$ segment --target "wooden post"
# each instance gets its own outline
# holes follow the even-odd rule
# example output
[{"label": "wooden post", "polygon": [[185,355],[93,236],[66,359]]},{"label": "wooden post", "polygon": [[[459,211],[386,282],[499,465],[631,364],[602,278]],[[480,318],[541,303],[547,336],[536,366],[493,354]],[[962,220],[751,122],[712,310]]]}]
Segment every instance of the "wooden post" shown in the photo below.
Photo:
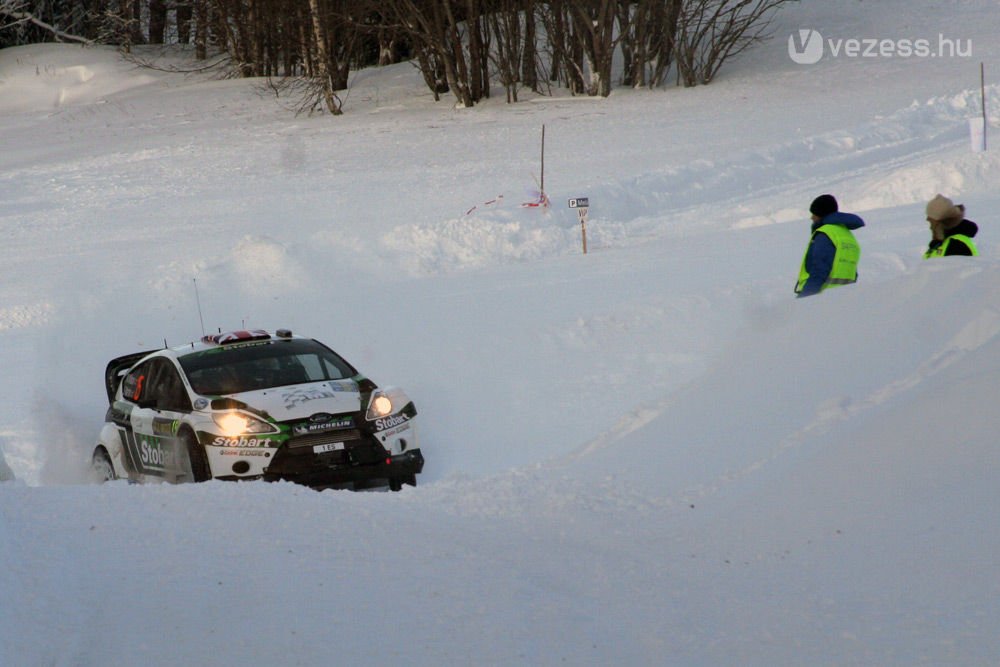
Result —
[{"label": "wooden post", "polygon": [[544,164],[545,142],[545,126],[543,123],[542,127],[541,142],[541,165],[540,184],[540,188],[543,198],[545,193],[544,178]]},{"label": "wooden post", "polygon": [[586,224],[588,218],[589,204],[589,198],[577,198],[570,201],[571,208],[576,208],[581,227],[581,234],[583,254],[587,254],[587,247]]}]

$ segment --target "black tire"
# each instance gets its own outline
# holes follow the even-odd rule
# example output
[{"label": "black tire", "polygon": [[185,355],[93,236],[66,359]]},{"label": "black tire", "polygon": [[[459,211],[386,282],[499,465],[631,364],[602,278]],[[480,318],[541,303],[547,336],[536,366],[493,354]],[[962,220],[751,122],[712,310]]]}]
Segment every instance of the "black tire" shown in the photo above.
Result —
[{"label": "black tire", "polygon": [[186,431],[182,433],[181,437],[188,455],[190,468],[190,479],[186,481],[201,482],[210,480],[212,476],[205,449],[190,431]]},{"label": "black tire", "polygon": [[404,484],[416,487],[416,475],[411,475],[401,478],[389,478],[389,487],[391,491],[396,492],[401,491]]},{"label": "black tire", "polygon": [[106,449],[102,446],[98,446],[95,450],[92,456],[91,467],[99,483],[116,480],[117,476],[110,457]]}]

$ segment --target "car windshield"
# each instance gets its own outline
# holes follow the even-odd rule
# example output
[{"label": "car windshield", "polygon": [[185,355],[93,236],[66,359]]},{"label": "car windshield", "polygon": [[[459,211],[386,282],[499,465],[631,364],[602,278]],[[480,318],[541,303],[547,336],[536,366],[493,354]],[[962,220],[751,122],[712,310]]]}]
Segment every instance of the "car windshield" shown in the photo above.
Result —
[{"label": "car windshield", "polygon": [[330,349],[312,340],[295,339],[291,340],[272,340],[219,347],[182,356],[178,359],[195,393],[205,395],[224,395],[288,385],[351,378],[358,372]]}]

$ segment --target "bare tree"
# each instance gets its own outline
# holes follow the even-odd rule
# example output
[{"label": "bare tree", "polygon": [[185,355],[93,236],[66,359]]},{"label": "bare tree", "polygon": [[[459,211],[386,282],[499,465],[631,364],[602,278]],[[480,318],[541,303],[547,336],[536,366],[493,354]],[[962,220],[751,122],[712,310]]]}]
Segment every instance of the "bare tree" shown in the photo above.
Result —
[{"label": "bare tree", "polygon": [[194,17],[193,3],[189,0],[179,0],[175,5],[177,40],[179,44],[189,44],[191,41],[191,28]]},{"label": "bare tree", "polygon": [[[464,24],[466,35],[463,43],[467,46],[468,60],[468,66],[469,94],[474,103],[490,96],[490,32],[484,29],[485,18],[481,8],[484,3],[477,0],[465,0],[465,5],[461,9],[460,14],[456,16],[458,24]],[[491,7],[491,13],[495,13],[497,7]],[[457,39],[463,39],[458,34]]]},{"label": "bare tree", "polygon": [[540,7],[540,14],[547,38],[547,49],[550,62],[548,80],[553,83],[562,84],[574,94],[579,94],[585,92],[583,52],[581,42],[577,37],[570,14],[570,7],[572,0],[550,0]]},{"label": "bare tree", "polygon": [[117,45],[124,54],[131,54],[131,48],[139,33],[138,22],[133,16],[133,3],[123,0],[113,1],[103,5],[95,20],[99,26],[98,32],[95,36],[95,41],[100,43]]},{"label": "bare tree", "polygon": [[208,56],[209,34],[209,19],[210,13],[209,0],[194,0],[193,16],[195,24],[194,34],[195,56],[197,60],[205,60]]},{"label": "bare tree", "polygon": [[613,61],[619,37],[615,37],[617,20],[628,20],[628,3],[621,0],[551,0],[542,7],[541,17],[547,37],[551,65],[550,80],[564,83],[573,94],[582,93],[605,96],[609,95],[612,87],[611,77]]},{"label": "bare tree", "polygon": [[636,88],[661,86],[673,62],[675,44],[683,0],[639,0],[633,4],[621,3],[618,9],[620,26],[628,26],[623,29],[619,48],[622,54],[622,84]]},{"label": "bare tree", "polygon": [[165,0],[148,0],[148,44],[163,44],[165,39],[165,35],[167,23],[167,4]]},{"label": "bare tree", "polygon": [[[478,60],[471,63],[466,51],[465,40],[466,24],[458,19],[464,19],[465,15],[458,12],[452,0],[386,0],[383,4],[389,21],[400,28],[412,43],[416,52],[418,63],[425,80],[437,99],[441,91],[442,78],[451,92],[462,106],[471,107],[480,99],[483,93],[481,85],[473,84],[473,69],[482,66]],[[472,37],[479,47],[481,43],[478,38]],[[487,56],[477,53],[477,58]]]},{"label": "bare tree", "polygon": [[525,85],[537,90],[538,81],[533,8],[534,0],[497,0],[487,19],[491,47],[489,55],[499,82],[505,89],[508,103],[516,102],[518,98],[518,90]]},{"label": "bare tree", "polygon": [[341,103],[334,90],[331,68],[330,55],[327,48],[327,38],[322,14],[320,8],[320,0],[309,0],[310,15],[313,28],[314,47],[316,52],[316,64],[315,77],[319,82],[324,103],[331,114],[338,115],[342,114]]},{"label": "bare tree", "polygon": [[536,27],[538,19],[536,13],[536,0],[522,0],[520,9],[524,20],[524,30],[523,47],[521,55],[521,79],[525,86],[536,92],[539,92],[539,62],[537,44],[537,34]]},{"label": "bare tree", "polygon": [[774,14],[781,5],[796,0],[685,0],[679,23],[677,43],[676,61],[679,77],[685,87],[710,83],[725,62],[743,52],[755,44],[767,38]]},{"label": "bare tree", "polygon": [[592,96],[608,96],[611,91],[611,80],[614,52],[617,41],[615,37],[616,11],[618,0],[578,0],[569,4],[574,27],[574,33],[579,41],[588,64],[589,76],[588,94]]}]

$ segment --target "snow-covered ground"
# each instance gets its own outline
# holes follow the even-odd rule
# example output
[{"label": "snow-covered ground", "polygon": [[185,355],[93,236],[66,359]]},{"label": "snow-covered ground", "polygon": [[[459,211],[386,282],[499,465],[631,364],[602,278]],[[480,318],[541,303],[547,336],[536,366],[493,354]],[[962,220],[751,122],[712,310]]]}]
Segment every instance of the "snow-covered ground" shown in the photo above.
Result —
[{"label": "snow-covered ground", "polygon": [[[608,99],[539,98],[508,107],[500,96],[468,110],[433,102],[409,64],[357,73],[342,118],[293,116],[251,83],[136,69],[105,49],[53,45],[0,50],[0,449],[17,479],[0,486],[0,665],[342,664],[987,665],[1000,658],[1000,453],[997,445],[1000,362],[1000,152],[971,153],[967,120],[980,112],[979,62],[986,62],[988,110],[1000,110],[996,1],[829,0],[790,6],[777,18],[776,36],[703,88],[616,92]],[[102,372],[111,356],[200,337],[196,279],[206,328],[288,327],[327,342],[379,383],[402,385],[416,401],[427,466],[418,486],[399,493],[316,492],[289,484],[92,485],[85,468],[106,408]],[[859,284],[796,301],[791,293],[808,236],[808,203],[824,191],[866,219]],[[972,46],[972,57],[826,57],[807,67],[789,58],[788,36],[802,27],[818,30],[825,39],[952,39]],[[978,259],[921,260],[928,237],[922,205],[939,191],[963,203],[980,227]],[[543,124],[548,212],[519,206],[533,197]],[[587,256],[568,197],[590,197]]]}]

